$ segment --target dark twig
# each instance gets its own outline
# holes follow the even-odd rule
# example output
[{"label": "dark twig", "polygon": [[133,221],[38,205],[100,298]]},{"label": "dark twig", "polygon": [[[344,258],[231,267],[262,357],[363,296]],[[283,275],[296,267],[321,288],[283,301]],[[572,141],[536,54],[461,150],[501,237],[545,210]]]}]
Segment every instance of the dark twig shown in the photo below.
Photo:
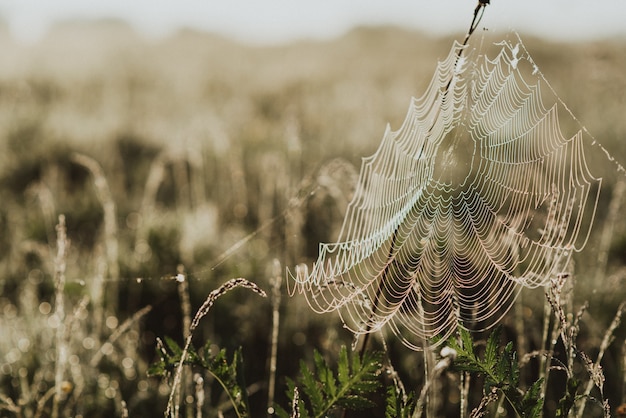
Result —
[{"label": "dark twig", "polygon": [[[398,227],[394,232],[391,239],[391,243],[387,258],[387,264],[383,271],[377,287],[371,313],[365,330],[362,344],[359,353],[361,360],[363,359],[368,345],[371,333],[373,329],[372,325],[372,321],[379,305],[384,284],[391,269],[392,260],[396,251],[399,229]],[[490,0],[479,0],[474,12],[471,24],[462,44],[457,54],[457,63],[461,57],[468,43],[471,36],[478,26],[483,16],[486,5],[490,3]],[[444,96],[448,94],[449,89],[452,82],[452,77],[448,82],[443,92]],[[344,410],[343,417],[346,417],[346,410]],[[431,128],[429,132],[433,129]]]},{"label": "dark twig", "polygon": [[[396,229],[393,234],[389,251],[387,258],[387,263],[379,281],[371,313],[365,330],[362,344],[360,350],[359,355],[362,361],[367,348],[372,330],[372,320],[377,311],[381,296],[383,285],[387,279],[396,249],[399,229]],[[457,56],[457,62],[461,57],[468,43],[471,36],[477,28],[484,14],[484,10],[491,0],[479,0],[474,12],[472,20],[468,31],[461,46],[458,51]],[[445,96],[448,92],[452,81],[452,77],[448,82],[444,91]]]},{"label": "dark twig", "polygon": [[[379,282],[370,317],[371,320],[376,313],[380,300],[383,283],[386,281],[389,272],[392,259],[396,249],[398,233],[398,229],[396,229],[393,234],[386,266]],[[467,45],[471,36],[479,25],[484,13],[484,9],[490,2],[490,0],[479,0],[477,5],[474,11],[473,18],[468,31],[460,48],[457,55],[457,62],[461,57],[466,45]],[[364,337],[359,354],[361,359],[362,359],[366,350],[372,329],[371,321],[367,325],[364,333]],[[452,81],[450,78],[443,93],[447,94]]]}]

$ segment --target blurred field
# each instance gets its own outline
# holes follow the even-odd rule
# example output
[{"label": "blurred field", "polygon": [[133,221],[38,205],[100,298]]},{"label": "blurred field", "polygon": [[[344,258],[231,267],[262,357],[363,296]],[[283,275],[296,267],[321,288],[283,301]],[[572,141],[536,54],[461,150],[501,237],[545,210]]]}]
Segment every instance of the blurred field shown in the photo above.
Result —
[{"label": "blurred field", "polygon": [[[363,157],[375,152],[387,122],[395,129],[403,122],[410,97],[422,94],[439,59],[446,56],[452,39],[438,39],[394,28],[358,28],[331,42],[303,41],[277,46],[245,46],[214,35],[185,30],[164,39],[146,40],[120,21],[66,22],[55,27],[42,42],[25,46],[0,33],[0,336],[0,394],[16,399],[23,395],[35,403],[54,385],[55,348],[54,287],[57,215],[65,214],[70,244],[67,260],[66,311],[73,324],[66,341],[69,352],[67,378],[84,393],[82,416],[120,415],[120,399],[125,400],[132,416],[160,416],[167,401],[162,383],[146,377],[147,365],[155,359],[155,338],[167,335],[179,341],[183,339],[181,306],[177,282],[171,279],[181,264],[189,276],[193,313],[211,290],[232,277],[245,277],[269,291],[271,278],[284,275],[284,268],[315,259],[318,242],[335,239]],[[573,113],[619,162],[626,163],[626,39],[580,44],[554,44],[535,39],[523,39],[538,66]],[[577,260],[573,304],[591,303],[581,333],[580,348],[593,355],[620,302],[625,299],[626,225],[623,216],[609,217],[624,211],[618,176],[601,152],[589,156],[590,165],[606,178],[593,242]],[[258,385],[250,402],[264,411],[271,322],[271,302],[238,290],[218,301],[194,338],[231,349],[243,345],[248,383]],[[310,359],[313,346],[332,356],[352,340],[335,317],[315,317],[299,297],[282,297],[277,376],[294,376],[299,358]],[[624,326],[605,357],[606,394],[614,408],[624,402]],[[528,351],[541,339],[542,293],[524,294],[522,310],[528,330]],[[390,349],[397,354],[396,366],[412,390],[419,387],[421,370],[414,355],[391,341]],[[149,304],[153,309],[104,350],[105,344],[121,323]],[[279,377],[278,400],[283,403],[284,379]],[[104,359],[94,364],[93,358],[102,350]]]}]

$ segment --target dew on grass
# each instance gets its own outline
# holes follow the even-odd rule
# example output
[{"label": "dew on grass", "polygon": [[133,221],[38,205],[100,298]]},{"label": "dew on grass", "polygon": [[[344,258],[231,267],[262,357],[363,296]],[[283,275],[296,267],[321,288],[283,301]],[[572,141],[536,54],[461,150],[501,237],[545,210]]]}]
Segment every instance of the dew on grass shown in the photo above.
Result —
[{"label": "dew on grass", "polygon": [[137,384],[137,389],[142,392],[147,391],[149,388],[149,383],[145,380],[140,380]]},{"label": "dew on grass", "polygon": [[47,321],[50,328],[54,329],[58,328],[61,324],[61,322],[58,316],[59,315],[54,314],[50,316]]},{"label": "dew on grass", "polygon": [[43,302],[41,302],[39,306],[39,312],[43,315],[47,315],[51,313],[52,307],[50,303],[45,301]]},{"label": "dew on grass", "polygon": [[116,397],[117,391],[115,388],[111,387],[107,387],[104,392],[105,396],[109,399],[113,399]]},{"label": "dew on grass", "polygon": [[109,387],[110,381],[110,377],[106,374],[101,374],[98,376],[97,383],[99,388],[104,389],[108,387]]},{"label": "dew on grass", "polygon": [[158,390],[160,396],[168,396],[170,392],[170,387],[166,384],[160,384]]},{"label": "dew on grass", "polygon": [[20,360],[21,356],[21,353],[19,349],[13,348],[5,355],[5,361],[8,363],[14,363]]},{"label": "dew on grass", "polygon": [[95,347],[95,343],[94,339],[90,337],[85,337],[82,342],[83,348],[87,349],[85,350],[90,350],[94,348]]},{"label": "dew on grass", "polygon": [[118,325],[118,321],[117,317],[113,316],[108,316],[106,319],[105,323],[108,328],[111,329],[115,329]]},{"label": "dew on grass", "polygon": [[125,357],[122,361],[122,366],[127,369],[129,369],[133,367],[134,365],[134,361],[133,359],[129,357]]},{"label": "dew on grass", "polygon": [[136,371],[133,369],[124,369],[124,375],[127,380],[132,380],[136,379],[137,375]]},{"label": "dew on grass", "polygon": [[137,376],[136,370],[134,369],[135,363],[133,359],[129,357],[125,357],[121,362],[124,369],[123,371],[126,378],[130,380],[134,380]]},{"label": "dew on grass", "polygon": [[22,338],[20,338],[17,345],[20,351],[25,353],[28,352],[29,348],[31,347],[31,343],[29,339],[24,337]]},{"label": "dew on grass", "polygon": [[13,370],[11,365],[7,363],[4,363],[0,368],[0,372],[1,370],[2,374],[7,375],[7,376],[12,374],[12,370]]},{"label": "dew on grass", "polygon": [[38,284],[42,282],[44,278],[44,276],[43,272],[39,269],[32,269],[28,274],[28,279],[30,283],[34,284]]},{"label": "dew on grass", "polygon": [[101,351],[103,355],[108,356],[112,354],[114,350],[114,349],[113,345],[109,342],[107,342],[102,346]]}]

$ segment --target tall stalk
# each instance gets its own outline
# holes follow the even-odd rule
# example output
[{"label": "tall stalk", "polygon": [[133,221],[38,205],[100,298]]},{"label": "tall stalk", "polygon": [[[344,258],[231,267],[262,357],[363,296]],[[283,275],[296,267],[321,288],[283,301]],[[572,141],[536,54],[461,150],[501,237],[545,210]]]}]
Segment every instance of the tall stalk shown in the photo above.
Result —
[{"label": "tall stalk", "polygon": [[[383,285],[387,279],[396,249],[399,230],[398,227],[392,235],[390,248],[388,253],[386,266],[379,281],[370,317],[371,320],[378,309]],[[461,46],[458,51],[457,56],[457,64],[462,55],[468,43],[471,36],[478,26],[484,13],[484,9],[491,0],[479,0],[474,12],[472,20],[468,31]],[[360,351],[360,356],[362,360],[369,341],[372,328],[371,321],[369,321],[366,328],[362,345]],[[449,89],[452,82],[452,77],[448,82],[443,93],[444,97],[449,93]],[[432,125],[428,132],[432,131]]]},{"label": "tall stalk", "polygon": [[57,322],[56,335],[56,353],[55,376],[55,388],[51,418],[58,418],[60,403],[64,395],[64,388],[63,383],[69,355],[69,349],[66,337],[65,326],[65,305],[64,292],[66,280],[66,262],[67,252],[69,244],[67,240],[65,219],[65,215],[59,215],[56,228],[57,234],[57,252],[55,260],[55,310],[54,315]]},{"label": "tall stalk", "polygon": [[280,317],[281,287],[282,282],[281,267],[279,260],[274,260],[272,274],[272,278],[270,283],[272,287],[272,298],[271,302],[272,306],[272,322],[271,345],[271,349],[269,369],[268,396],[267,409],[268,415],[274,415],[274,404],[276,380],[277,358],[278,341]]}]

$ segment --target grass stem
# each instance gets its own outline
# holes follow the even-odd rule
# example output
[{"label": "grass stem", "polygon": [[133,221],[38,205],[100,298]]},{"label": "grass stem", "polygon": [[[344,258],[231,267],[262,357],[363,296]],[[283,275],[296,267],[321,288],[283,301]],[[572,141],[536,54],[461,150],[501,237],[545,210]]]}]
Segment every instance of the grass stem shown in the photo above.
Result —
[{"label": "grass stem", "polygon": [[54,313],[57,322],[56,335],[55,387],[51,417],[56,418],[59,416],[60,403],[65,394],[62,387],[69,354],[69,347],[66,339],[65,324],[65,297],[64,293],[66,280],[66,271],[67,253],[69,245],[64,215],[59,215],[56,228],[57,234],[57,252],[55,260],[55,309]]},{"label": "grass stem", "polygon": [[193,333],[202,318],[206,316],[217,299],[232,290],[238,287],[248,288],[265,298],[267,294],[254,283],[242,278],[236,278],[230,280],[209,294],[199,309],[191,322],[188,335],[181,356],[179,363],[176,369],[165,413],[165,417],[174,417],[178,418],[179,414],[179,402],[175,401],[180,391],[180,387],[183,369],[192,341]]},{"label": "grass stem", "polygon": [[269,369],[268,394],[267,411],[269,416],[270,415],[274,414],[274,403],[276,380],[277,358],[278,341],[280,318],[281,289],[282,281],[281,266],[279,261],[275,259],[273,265],[273,269],[271,282],[272,290],[272,321],[271,344],[270,362]]}]

